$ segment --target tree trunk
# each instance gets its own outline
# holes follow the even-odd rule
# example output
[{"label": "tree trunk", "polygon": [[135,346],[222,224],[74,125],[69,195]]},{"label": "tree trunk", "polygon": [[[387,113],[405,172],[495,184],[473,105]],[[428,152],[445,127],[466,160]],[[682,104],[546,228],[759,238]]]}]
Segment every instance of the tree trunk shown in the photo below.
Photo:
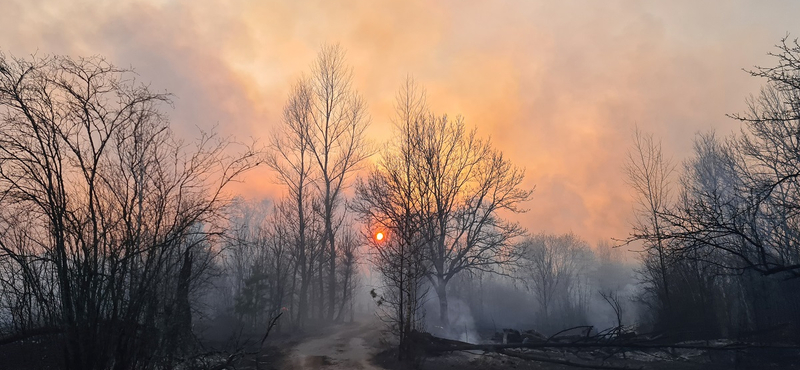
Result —
[{"label": "tree trunk", "polygon": [[301,270],[301,284],[299,301],[298,306],[298,312],[297,327],[302,328],[303,324],[307,317],[307,308],[308,290],[310,279],[309,268],[313,262],[307,261],[306,230],[306,224],[304,210],[304,199],[302,181],[299,187],[298,193],[295,199],[298,211],[298,223],[299,259]]},{"label": "tree trunk", "polygon": [[328,241],[330,254],[329,269],[329,282],[328,293],[329,297],[327,317],[329,321],[334,319],[336,292],[336,259],[337,255],[335,245],[335,239],[332,227],[332,223],[333,211],[330,186],[330,182],[326,182],[326,187],[325,221],[326,237]]},{"label": "tree trunk", "polygon": [[302,328],[305,321],[307,317],[307,298],[309,282],[309,277],[307,271],[307,267],[305,262],[305,258],[302,258],[301,263],[301,275],[300,290],[299,294],[296,325],[298,328]]},{"label": "tree trunk", "polygon": [[446,285],[447,285],[447,281],[440,277],[437,280],[436,291],[439,301],[439,312],[440,324],[445,328],[449,328],[449,324],[448,305]]},{"label": "tree trunk", "polygon": [[345,268],[347,268],[344,281],[343,280],[342,293],[342,298],[340,303],[339,312],[335,320],[337,322],[343,321],[344,314],[345,310],[345,305],[350,295],[349,289],[350,284],[350,280],[352,272],[352,266],[348,265],[345,265]]},{"label": "tree trunk", "polygon": [[320,321],[323,321],[325,317],[325,304],[324,273],[324,260],[322,257],[325,251],[323,247],[321,252],[318,267],[319,265],[318,283],[319,287],[318,304],[319,304],[318,317]]}]

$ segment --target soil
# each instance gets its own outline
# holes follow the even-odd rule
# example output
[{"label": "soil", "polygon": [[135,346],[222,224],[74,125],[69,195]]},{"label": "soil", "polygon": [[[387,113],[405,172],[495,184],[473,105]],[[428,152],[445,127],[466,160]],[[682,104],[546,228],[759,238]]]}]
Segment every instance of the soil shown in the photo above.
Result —
[{"label": "soil", "polygon": [[[424,358],[414,363],[398,361],[396,344],[383,323],[376,319],[323,327],[314,332],[299,333],[275,337],[256,355],[251,354],[237,363],[236,368],[242,370],[300,370],[313,369],[414,370],[458,369],[471,370],[483,369],[492,370],[567,370],[576,368],[562,365],[523,360],[495,353],[484,353],[477,351],[467,351],[455,352]],[[707,354],[673,353],[684,360],[669,360],[665,357],[641,352],[629,352],[625,360],[616,360],[607,364],[634,369],[672,370],[683,369],[800,369],[800,354],[763,349],[758,351],[752,350],[747,353],[711,351]],[[0,346],[0,369],[6,370],[39,369],[60,369],[62,349],[55,337],[42,336],[37,338]],[[554,351],[553,358],[562,357]]]},{"label": "soil", "polygon": [[44,370],[59,369],[63,367],[63,348],[57,337],[51,336],[41,336],[30,339],[28,339],[0,346],[0,369],[9,370],[39,369]]},{"label": "soil", "polygon": [[380,341],[382,324],[374,320],[337,325],[326,328],[319,334],[302,341],[286,352],[281,368],[289,370],[322,369],[355,369],[374,370],[381,369],[370,361],[381,349]]}]

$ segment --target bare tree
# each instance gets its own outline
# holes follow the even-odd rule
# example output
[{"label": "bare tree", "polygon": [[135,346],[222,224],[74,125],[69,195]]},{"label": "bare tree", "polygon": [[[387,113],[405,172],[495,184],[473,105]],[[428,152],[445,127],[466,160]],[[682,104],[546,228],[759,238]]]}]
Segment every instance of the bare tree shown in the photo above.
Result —
[{"label": "bare tree", "polygon": [[[652,135],[642,133],[637,128],[634,134],[634,147],[628,154],[628,160],[625,167],[629,185],[634,189],[638,206],[634,228],[634,234],[652,236],[645,239],[644,262],[643,272],[651,283],[658,288],[659,294],[663,294],[665,306],[661,309],[663,314],[671,315],[670,290],[668,279],[668,254],[661,217],[669,206],[670,198],[670,178],[674,170],[674,165],[663,156],[660,142],[655,141]],[[666,320],[668,325],[671,320]]]},{"label": "bare tree", "polygon": [[376,167],[369,172],[366,178],[358,181],[356,185],[356,197],[351,206],[370,231],[380,232],[386,237],[379,241],[373,239],[370,257],[383,278],[385,284],[383,294],[378,298],[378,293],[372,292],[382,307],[389,307],[385,317],[396,330],[400,340],[399,357],[413,357],[410,338],[413,331],[418,329],[422,299],[424,295],[423,280],[429,271],[424,254],[425,244],[429,241],[420,226],[430,221],[427,214],[422,212],[425,199],[421,194],[422,187],[416,166],[418,153],[415,149],[414,136],[411,132],[425,116],[427,110],[423,92],[409,79],[397,95],[396,106],[395,128],[402,133],[399,140],[389,143]]},{"label": "bare tree", "polygon": [[327,318],[333,321],[336,305],[337,288],[336,265],[337,261],[336,234],[341,219],[346,208],[341,207],[343,200],[342,191],[347,184],[347,180],[365,158],[371,154],[365,142],[364,132],[369,122],[364,101],[351,87],[352,70],[345,66],[345,51],[338,45],[322,47],[312,70],[311,77],[303,82],[311,93],[309,104],[301,106],[310,111],[306,114],[310,119],[307,129],[308,148],[313,157],[318,178],[313,183],[320,195],[322,216],[324,225],[323,242],[328,253],[328,305]]},{"label": "bare tree", "polygon": [[[415,223],[405,222],[398,224],[412,229],[398,231],[408,243],[424,242],[425,255],[430,267],[428,277],[438,295],[440,306],[440,320],[443,326],[448,326],[447,283],[460,272],[472,270],[495,271],[494,267],[514,260],[517,256],[512,247],[514,238],[521,235],[523,230],[518,224],[506,221],[497,214],[502,211],[521,212],[519,205],[530,198],[531,191],[522,189],[524,171],[514,166],[498,151],[493,149],[488,141],[478,139],[475,130],[467,130],[462,119],[451,120],[444,116],[434,116],[428,109],[422,93],[409,78],[398,96],[397,147],[385,150],[381,163],[371,177],[376,183],[398,184],[398,186],[383,186],[382,190],[391,194],[380,194],[384,199],[393,199],[405,209],[403,217],[415,217]],[[370,201],[378,194],[361,191],[361,199]]]},{"label": "bare tree", "polygon": [[[65,365],[71,369],[114,369],[169,367],[188,349],[191,326],[190,295],[200,281],[213,254],[209,249],[208,238],[219,233],[220,209],[228,202],[221,191],[238,175],[257,164],[258,153],[251,148],[231,157],[228,141],[205,135],[192,146],[175,139],[159,107],[168,101],[168,95],[153,93],[132,79],[130,71],[119,69],[98,58],[36,57],[26,60],[0,55],[0,203],[3,227],[16,231],[0,235],[0,260],[5,271],[21,270],[27,291],[3,291],[7,294],[33,294],[37,306],[28,305],[39,319],[26,319],[29,325],[50,324],[65,335]],[[10,223],[21,219],[23,210],[29,223],[12,227]]]},{"label": "bare tree", "polygon": [[[705,319],[684,325],[696,329],[702,326],[708,334],[761,330],[790,322],[797,328],[797,321],[786,316],[797,304],[796,285],[790,278],[800,277],[800,181],[800,162],[797,154],[800,150],[797,138],[800,103],[800,84],[797,77],[800,70],[800,47],[797,42],[784,38],[773,55],[777,61],[775,67],[756,67],[750,74],[766,79],[766,84],[758,94],[749,98],[747,112],[730,116],[742,123],[742,132],[724,142],[717,141],[713,133],[698,136],[695,145],[695,155],[687,161],[679,201],[672,207],[655,212],[651,224],[658,223],[660,227],[638,229],[634,238],[644,240],[651,245],[657,241],[670,246],[671,279],[664,279],[659,289],[669,293],[667,303],[672,303],[670,312],[690,312]],[[657,259],[645,260],[647,270],[661,270]],[[736,304],[730,304],[726,297],[737,297]],[[668,274],[662,274],[659,281]]]},{"label": "bare tree", "polygon": [[296,227],[294,231],[296,263],[299,269],[300,279],[299,299],[295,324],[301,326],[308,317],[308,296],[313,262],[311,258],[313,246],[309,243],[310,233],[308,222],[309,214],[313,197],[312,190],[313,162],[308,135],[312,119],[311,114],[312,97],[313,93],[307,84],[301,81],[294,86],[291,94],[284,108],[282,130],[272,137],[271,147],[272,151],[267,158],[267,164],[277,173],[279,181],[286,186],[293,206],[296,219]]},{"label": "bare tree", "polygon": [[[583,319],[587,302],[584,296],[584,285],[585,275],[592,262],[592,255],[591,251],[586,243],[573,234],[555,235],[548,235],[542,233],[529,238],[523,243],[523,257],[521,263],[522,278],[531,289],[540,306],[538,320],[539,324],[549,330],[557,329],[557,326],[583,324],[574,321]],[[552,313],[557,308],[559,313],[556,318]]]},{"label": "bare tree", "polygon": [[[324,46],[314,63],[310,78],[301,78],[295,85],[284,110],[284,124],[281,132],[273,140],[273,153],[267,163],[278,173],[281,182],[288,187],[290,197],[296,205],[298,262],[300,273],[300,290],[299,317],[303,318],[312,313],[308,311],[310,302],[316,302],[319,316],[331,320],[335,319],[336,300],[337,296],[345,298],[347,291],[339,291],[336,265],[338,260],[336,244],[337,234],[346,218],[343,191],[348,184],[348,179],[369,154],[363,133],[369,122],[363,100],[351,87],[352,71],[344,65],[344,51],[338,46]],[[310,242],[313,230],[309,229],[309,222],[316,222],[316,218],[320,219],[322,229],[318,244]],[[317,298],[309,301],[309,295]]]},{"label": "bare tree", "polygon": [[429,278],[435,289],[440,303],[440,321],[446,328],[449,324],[448,313],[447,284],[457,274],[468,270],[494,271],[497,266],[506,263],[513,263],[518,256],[513,249],[513,240],[525,232],[519,224],[503,220],[497,212],[523,212],[519,205],[530,198],[531,192],[522,188],[524,170],[513,166],[502,153],[492,148],[489,142],[478,139],[475,130],[468,131],[462,119],[450,120],[445,116],[437,117],[429,113],[412,130],[417,162],[413,165],[419,173],[424,211],[432,221],[422,225],[428,235],[427,253],[432,269]]},{"label": "bare tree", "polygon": [[[767,79],[759,94],[748,99],[748,111],[731,116],[742,123],[742,133],[720,142],[713,133],[699,135],[695,141],[695,154],[686,162],[678,201],[670,207],[650,201],[646,226],[637,228],[634,237],[661,251],[644,259],[644,272],[650,272],[649,288],[657,291],[652,301],[661,302],[660,309],[666,311],[664,326],[675,327],[679,324],[686,330],[696,331],[700,329],[707,335],[727,335],[781,326],[796,328],[798,324],[789,314],[797,304],[796,285],[790,278],[800,277],[800,206],[800,182],[800,162],[797,154],[800,150],[797,138],[800,101],[800,84],[798,80],[800,47],[784,38],[773,55],[777,60],[776,67],[756,67],[750,74]],[[690,314],[698,320],[676,323],[669,318],[673,316],[686,317]],[[638,183],[647,185],[645,172],[641,169]],[[660,150],[644,152],[657,154],[640,158],[660,158]],[[637,189],[640,194],[647,194],[649,188],[641,186]]]}]

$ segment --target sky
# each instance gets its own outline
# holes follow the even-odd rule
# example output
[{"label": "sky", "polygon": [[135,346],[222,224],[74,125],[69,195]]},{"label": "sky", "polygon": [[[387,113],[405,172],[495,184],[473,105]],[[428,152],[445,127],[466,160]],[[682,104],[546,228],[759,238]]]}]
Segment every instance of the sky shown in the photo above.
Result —
[{"label": "sky", "polygon": [[[166,107],[176,133],[187,138],[197,137],[198,131],[213,129],[241,140],[266,139],[280,124],[281,110],[293,82],[308,71],[321,45],[338,43],[347,50],[347,61],[353,69],[353,86],[364,96],[371,118],[369,137],[376,145],[390,140],[394,95],[409,74],[426,89],[431,108],[439,114],[459,115],[527,173],[525,186],[536,189],[525,214],[513,216],[532,232],[575,233],[590,242],[627,237],[633,217],[634,200],[624,178],[623,165],[635,126],[662,139],[665,154],[678,164],[690,154],[694,134],[713,129],[723,136],[739,130],[741,125],[725,115],[745,110],[745,99],[764,83],[742,69],[775,64],[769,53],[783,36],[800,37],[800,1],[506,1],[383,1],[369,0],[335,1],[152,0],[134,1],[74,1],[0,0],[0,51],[17,56],[63,54],[75,57],[99,55],[116,65],[135,68],[140,80],[155,90],[174,93],[174,107]],[[268,169],[259,167],[230,190],[251,199],[280,196],[281,190]]]}]

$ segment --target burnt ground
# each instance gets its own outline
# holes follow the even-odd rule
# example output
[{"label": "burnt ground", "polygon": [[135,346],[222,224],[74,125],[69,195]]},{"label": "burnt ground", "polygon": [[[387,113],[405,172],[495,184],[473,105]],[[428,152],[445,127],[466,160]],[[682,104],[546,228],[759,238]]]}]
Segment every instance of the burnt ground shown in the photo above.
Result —
[{"label": "burnt ground", "polygon": [[[418,369],[422,370],[453,369],[476,370],[480,369],[495,370],[506,370],[510,369],[527,370],[574,370],[579,368],[571,366],[525,360],[494,353],[468,352],[457,352],[428,357],[421,361],[415,366],[408,364],[402,364],[397,361],[397,354],[395,350],[389,349],[381,352],[374,358],[374,362],[383,368],[391,370],[405,370]],[[653,358],[649,359],[634,355],[625,360],[610,360],[604,365],[626,369],[679,370],[683,369],[692,370],[708,369],[713,370],[742,369],[800,369],[800,362],[795,359],[786,359],[779,361],[767,358],[762,361],[752,359],[748,360],[732,361],[728,358],[721,360],[717,359],[713,360],[706,357],[689,359],[669,360]],[[551,358],[558,359],[562,356],[554,353]]]},{"label": "burnt ground", "polygon": [[[263,370],[345,369],[430,370],[442,369],[535,370],[564,370],[577,368],[563,365],[524,360],[496,353],[484,353],[477,351],[461,351],[426,357],[414,364],[402,363],[397,360],[396,344],[378,320],[371,320],[323,327],[301,334],[273,336],[260,351],[249,350],[250,354],[234,363],[235,369],[246,370],[254,369]],[[605,364],[622,368],[663,370],[694,369],[800,369],[800,354],[764,349],[743,351],[709,352],[688,351],[647,353],[641,352],[628,352],[625,359],[611,359]],[[61,368],[62,348],[55,337],[40,336],[36,338],[0,346],[0,369],[7,370],[39,369],[48,370]],[[554,350],[549,352],[541,351],[529,353],[558,360],[565,358],[564,354]]]},{"label": "burnt ground", "polygon": [[63,347],[58,336],[39,336],[32,338],[10,343],[4,345],[0,345],[0,369],[7,370],[25,370],[30,369],[53,370],[59,369],[63,367]]},{"label": "burnt ground", "polygon": [[[255,366],[255,356],[249,356],[236,363],[236,369],[338,370],[345,369],[429,370],[448,369],[476,370],[480,369],[497,370],[560,370],[577,369],[571,366],[526,360],[495,353],[485,353],[478,351],[465,351],[444,353],[439,355],[426,356],[415,363],[399,362],[397,358],[396,342],[380,321],[374,319],[365,321],[320,327],[305,333],[272,337],[259,355],[259,365]],[[682,369],[693,370],[708,369],[712,370],[735,369],[800,369],[800,353],[762,349],[744,351],[710,351],[688,350],[654,351],[631,351],[622,356],[610,357],[604,365],[627,369],[676,370]],[[575,356],[558,350],[538,350],[525,353],[557,360],[576,360]],[[607,357],[603,352],[580,352],[583,357],[598,358]]]},{"label": "burnt ground", "polygon": [[[737,369],[800,369],[800,351],[796,348],[759,348],[758,346],[737,350],[663,349],[630,350],[613,354],[609,349],[585,349],[578,351],[559,349],[515,349],[506,351],[519,355],[541,358],[552,362],[527,360],[498,353],[478,351],[457,351],[425,356],[415,364],[401,363],[397,360],[397,350],[393,347],[386,347],[374,357],[373,362],[381,368],[393,370],[420,369],[424,370],[445,369],[495,369],[499,370],[516,369],[524,370],[529,369],[575,369],[579,367],[557,364],[564,361],[587,365],[601,365],[607,368],[628,369],[676,370],[681,369],[695,370],[704,369],[718,370]],[[697,346],[715,344],[703,342],[685,342],[681,344],[689,346]]]}]

